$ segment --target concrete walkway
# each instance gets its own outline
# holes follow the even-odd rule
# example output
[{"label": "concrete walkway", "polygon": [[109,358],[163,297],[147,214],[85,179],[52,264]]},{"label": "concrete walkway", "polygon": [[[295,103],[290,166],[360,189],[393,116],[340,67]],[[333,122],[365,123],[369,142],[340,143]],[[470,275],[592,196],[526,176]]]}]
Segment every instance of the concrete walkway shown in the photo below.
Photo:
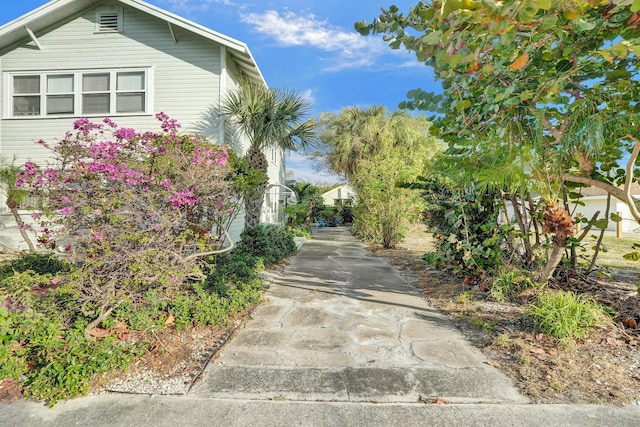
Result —
[{"label": "concrete walkway", "polygon": [[427,306],[420,293],[382,259],[368,256],[365,248],[342,228],[320,228],[315,230],[314,240],[304,246],[279,277],[275,277],[266,295],[268,303],[259,308],[246,327],[208,370],[204,380],[195,391],[195,395],[218,398],[274,399],[304,401],[377,402],[412,402],[440,397],[451,403],[488,402],[527,402],[505,376],[487,364],[481,352],[470,345],[449,321],[440,313]]},{"label": "concrete walkway", "polygon": [[[104,426],[397,426],[443,426],[462,425],[485,426],[561,426],[640,425],[640,408],[574,405],[532,405],[502,373],[487,364],[483,355],[466,341],[447,319],[427,305],[417,291],[382,259],[367,256],[366,249],[341,228],[314,229],[314,240],[306,243],[281,274],[275,276],[266,296],[267,301],[205,372],[201,380],[187,396],[135,396],[120,394],[90,396],[58,404],[52,410],[30,401],[0,406],[0,426],[58,426],[81,425]],[[432,404],[436,398],[444,399],[447,404]]]}]

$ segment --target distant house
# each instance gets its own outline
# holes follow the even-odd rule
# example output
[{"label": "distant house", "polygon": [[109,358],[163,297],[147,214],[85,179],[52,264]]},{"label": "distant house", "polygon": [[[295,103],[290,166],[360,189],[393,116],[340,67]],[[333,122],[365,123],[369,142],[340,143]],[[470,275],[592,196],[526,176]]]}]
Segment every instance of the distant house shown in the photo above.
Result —
[{"label": "distant house", "polygon": [[[52,0],[44,5],[0,27],[1,112],[0,119],[0,156],[8,160],[15,157],[20,164],[29,159],[40,162],[47,158],[48,152],[33,142],[40,139],[52,141],[63,136],[77,118],[86,117],[98,121],[108,116],[120,125],[142,130],[157,130],[159,125],[154,114],[164,112],[181,123],[184,131],[202,134],[215,143],[226,143],[242,155],[248,146],[245,140],[224,130],[218,112],[222,100],[244,78],[266,83],[248,47],[241,42],[139,0]],[[285,181],[284,151],[268,149],[265,153],[269,162],[269,176],[271,187],[265,199],[262,221],[276,223],[278,215],[279,185]],[[239,218],[231,229],[236,240],[242,228],[243,218]]]},{"label": "distant house", "polygon": [[355,200],[356,196],[355,191],[347,184],[343,184],[322,194],[323,201],[325,206],[336,206],[353,204]]},{"label": "distant house", "polygon": [[[575,217],[591,219],[599,211],[598,219],[603,219],[606,211],[608,194],[607,192],[597,187],[586,187],[573,190],[582,196],[574,202],[569,204],[570,213]],[[612,196],[610,204],[609,213],[613,213],[618,215],[623,219],[619,224],[623,233],[640,233],[640,225],[634,220],[626,203]],[[506,217],[511,221],[515,221],[514,213],[511,206],[511,202],[507,201],[506,205],[507,209],[507,213]],[[632,183],[632,195],[640,200],[640,184]],[[609,219],[607,231],[617,231],[618,223]],[[505,221],[504,210],[500,220]]]},{"label": "distant house", "polygon": [[[590,220],[597,211],[600,211],[599,218],[603,218],[606,211],[608,193],[601,189],[596,187],[588,187],[577,190],[583,196],[578,200],[585,205],[570,205],[572,209],[575,207],[574,218],[577,214]],[[622,233],[629,233],[638,232],[639,225],[633,218],[627,204],[612,196],[610,204],[610,213],[616,213],[622,217],[621,226]],[[633,183],[631,189],[633,194],[636,198],[640,198],[640,185]],[[617,222],[609,221],[607,230],[611,231],[615,231],[617,226]]]}]

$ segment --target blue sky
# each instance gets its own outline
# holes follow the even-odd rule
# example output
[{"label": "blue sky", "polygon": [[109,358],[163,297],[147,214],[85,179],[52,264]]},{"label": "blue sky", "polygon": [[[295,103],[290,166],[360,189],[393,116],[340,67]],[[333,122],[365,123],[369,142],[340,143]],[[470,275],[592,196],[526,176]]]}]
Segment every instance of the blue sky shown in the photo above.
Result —
[{"label": "blue sky", "polygon": [[[246,43],[253,54],[269,86],[294,90],[311,100],[313,116],[325,112],[338,112],[342,107],[384,105],[390,110],[395,110],[399,102],[405,99],[408,90],[419,87],[436,90],[432,70],[415,60],[415,56],[403,50],[391,50],[380,36],[361,37],[353,28],[353,23],[364,19],[368,22],[379,15],[381,7],[387,8],[393,3],[406,13],[418,0],[271,0],[147,0],[147,2]],[[288,155],[287,167],[296,179],[314,183],[336,182],[337,178],[315,171],[308,161],[295,152]],[[0,11],[0,26],[44,4],[45,0],[4,1]]]}]

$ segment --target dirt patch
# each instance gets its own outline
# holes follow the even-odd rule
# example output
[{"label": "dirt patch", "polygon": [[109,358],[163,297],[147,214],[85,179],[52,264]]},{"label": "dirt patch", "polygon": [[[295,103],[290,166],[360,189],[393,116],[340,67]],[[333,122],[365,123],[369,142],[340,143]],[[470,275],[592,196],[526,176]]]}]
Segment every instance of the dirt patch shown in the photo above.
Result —
[{"label": "dirt patch", "polygon": [[473,343],[482,349],[491,364],[505,373],[535,402],[550,403],[612,404],[617,405],[640,404],[640,330],[636,324],[640,317],[640,298],[635,289],[638,284],[630,281],[638,275],[627,272],[608,280],[571,277],[550,286],[589,294],[598,301],[616,310],[615,324],[597,329],[589,338],[570,345],[562,344],[536,331],[534,324],[524,314],[523,306],[534,298],[530,292],[521,294],[516,302],[499,303],[489,298],[488,293],[440,271],[432,269],[421,257],[433,245],[430,234],[415,228],[397,249],[388,250],[372,247],[371,252],[376,256],[384,258],[423,291],[427,301],[453,318]]}]

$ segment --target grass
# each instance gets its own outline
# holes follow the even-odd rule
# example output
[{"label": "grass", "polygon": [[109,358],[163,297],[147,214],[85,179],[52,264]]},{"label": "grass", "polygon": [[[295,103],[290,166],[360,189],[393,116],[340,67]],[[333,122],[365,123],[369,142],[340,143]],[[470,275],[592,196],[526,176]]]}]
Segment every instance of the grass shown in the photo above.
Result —
[{"label": "grass", "polygon": [[564,291],[548,291],[539,295],[536,302],[529,306],[529,314],[533,319],[540,331],[561,340],[567,340],[586,337],[595,326],[604,324],[609,319],[605,308],[586,296]]},{"label": "grass", "polygon": [[[606,252],[601,249],[596,263],[601,266],[623,269],[640,269],[640,261],[628,261],[623,258],[624,255],[633,251],[632,246],[635,243],[640,243],[640,235],[636,238],[627,236],[619,238],[609,233],[604,236],[602,243],[606,249]],[[597,241],[598,235],[594,233],[591,233],[583,239],[583,244],[587,251],[581,252],[578,253],[590,257],[593,255],[595,245]]]}]

